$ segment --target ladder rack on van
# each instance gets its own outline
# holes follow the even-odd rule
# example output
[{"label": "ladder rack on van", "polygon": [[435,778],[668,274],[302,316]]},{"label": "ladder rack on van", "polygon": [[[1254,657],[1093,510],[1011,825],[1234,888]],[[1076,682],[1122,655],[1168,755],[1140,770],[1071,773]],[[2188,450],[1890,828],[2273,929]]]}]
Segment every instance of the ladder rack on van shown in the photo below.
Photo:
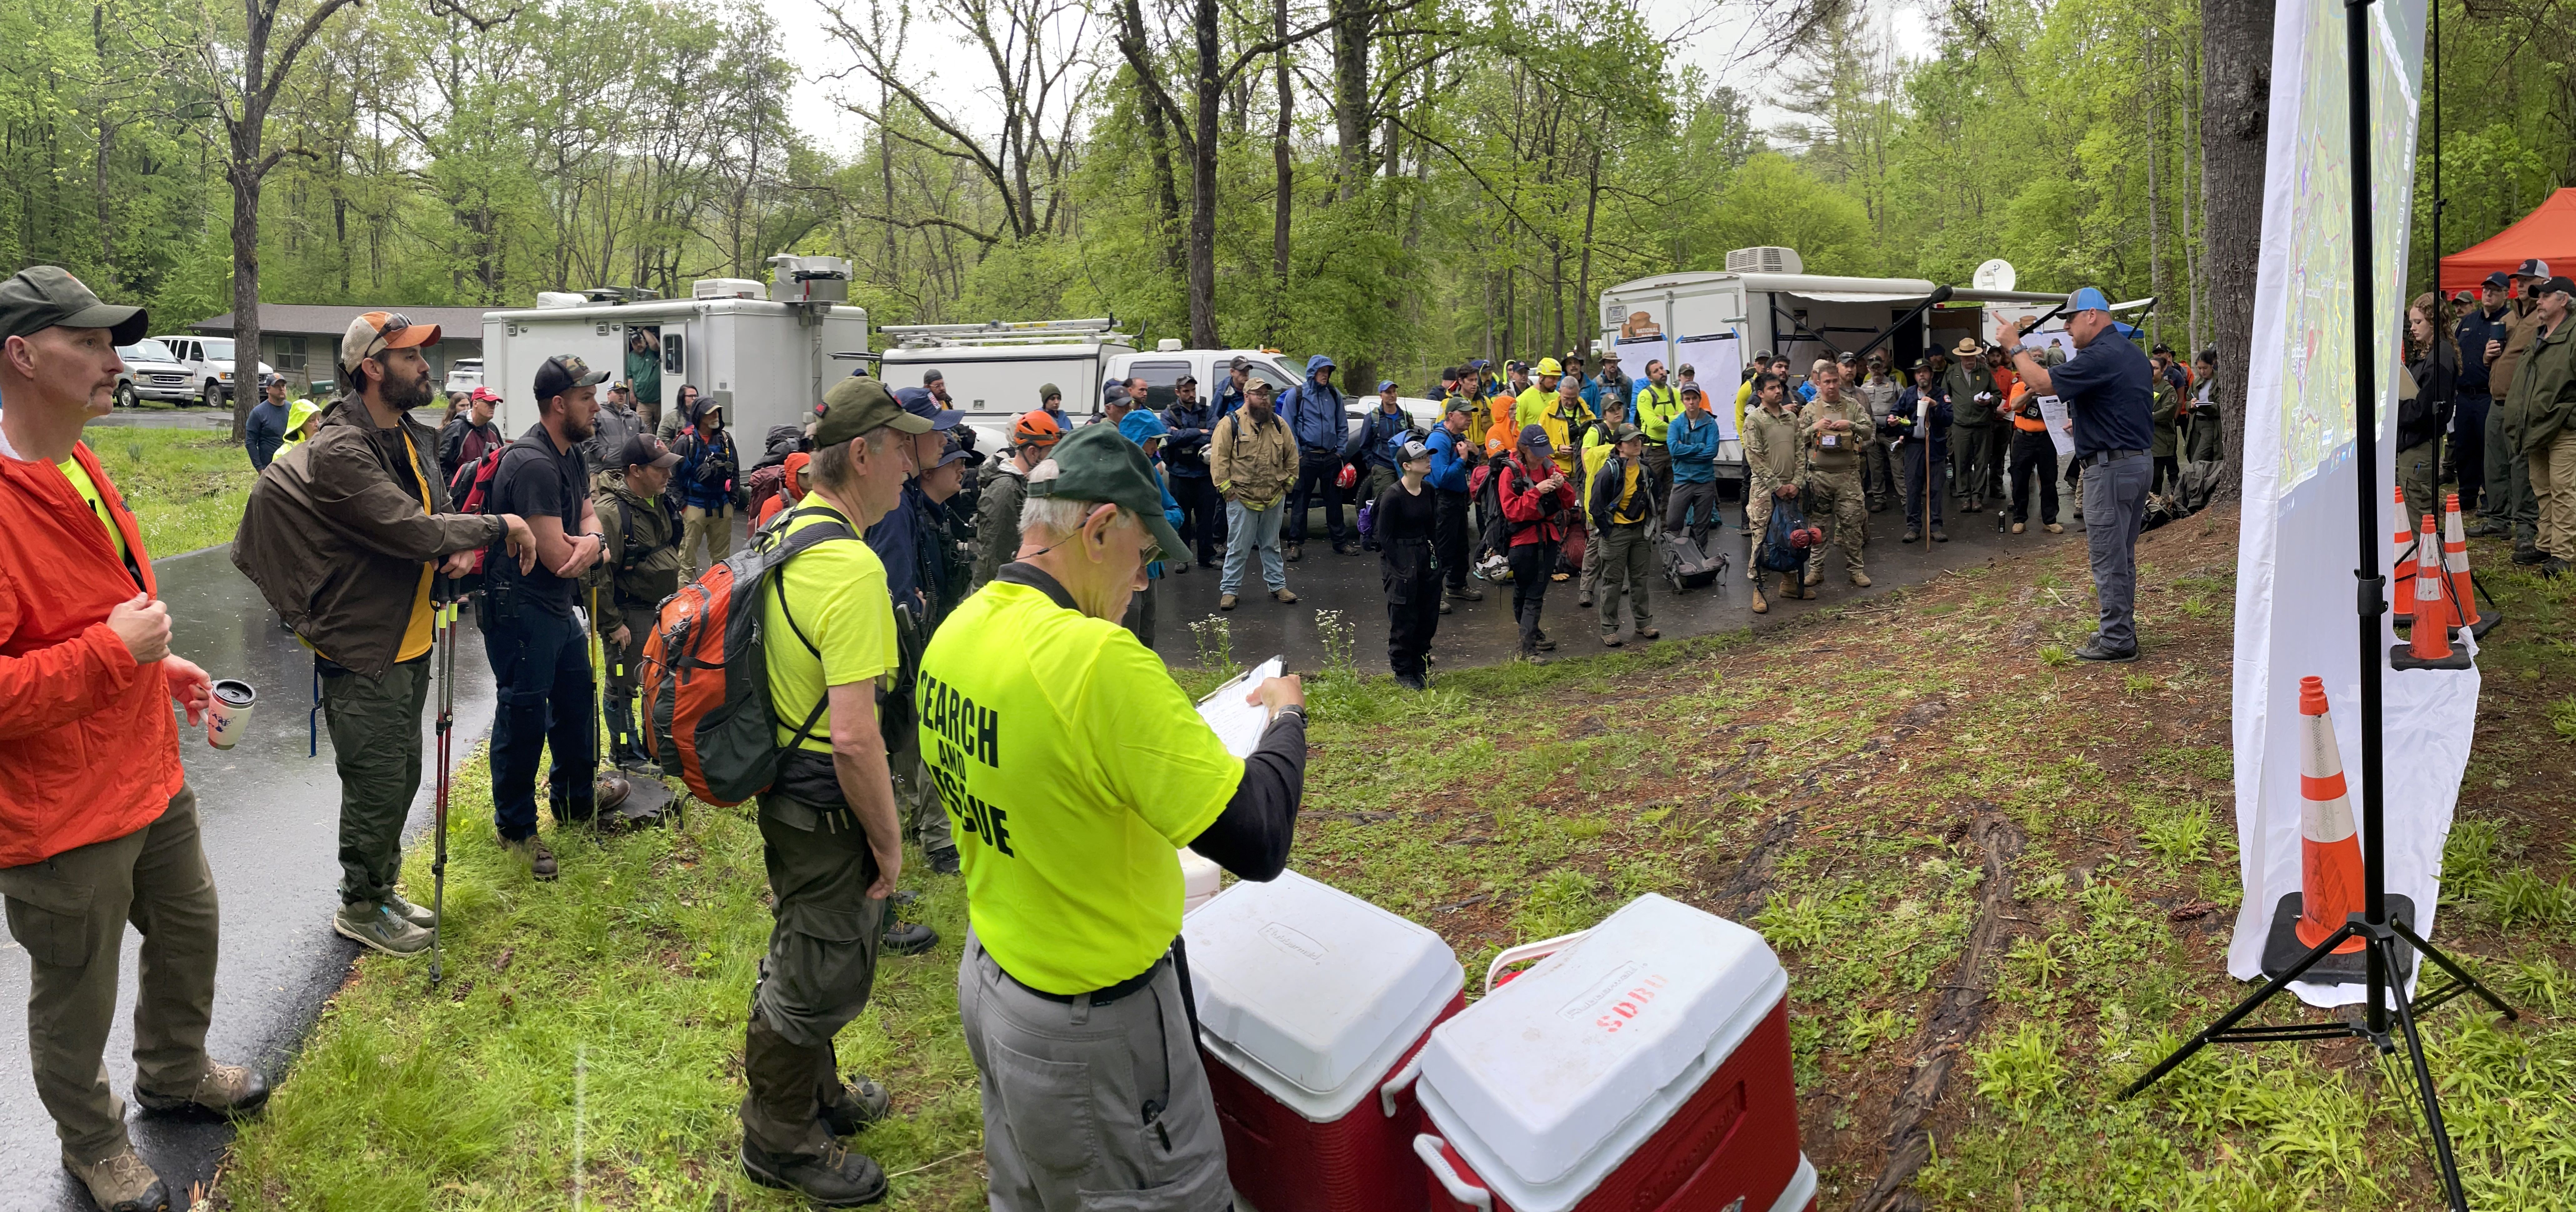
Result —
[{"label": "ladder rack on van", "polygon": [[1094,343],[1133,344],[1133,335],[1118,332],[1115,316],[1086,319],[1014,322],[990,321],[982,323],[882,326],[878,331],[902,348],[923,348]]}]

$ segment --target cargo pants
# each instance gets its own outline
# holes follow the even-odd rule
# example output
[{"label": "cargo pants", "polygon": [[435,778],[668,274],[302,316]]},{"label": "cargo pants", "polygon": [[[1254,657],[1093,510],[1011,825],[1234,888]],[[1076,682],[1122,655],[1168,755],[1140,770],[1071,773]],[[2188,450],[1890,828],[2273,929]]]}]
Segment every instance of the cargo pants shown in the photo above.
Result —
[{"label": "cargo pants", "polygon": [[2537,528],[2537,503],[2530,483],[2528,458],[2515,448],[2520,426],[2507,426],[2507,408],[2499,401],[2487,412],[2484,436],[2484,476],[2482,517],[2509,527],[2515,546],[2535,545]]},{"label": "cargo pants", "polygon": [[[1867,511],[1860,467],[1837,472],[1813,471],[1807,482],[1807,499],[1802,503],[1812,525],[1822,521],[1829,513],[1832,520],[1828,540],[1841,549],[1847,573],[1863,575],[1867,537]],[[1821,573],[1822,548],[1809,551],[1809,574]]]},{"label": "cargo pants", "polygon": [[2420,531],[2422,519],[2428,512],[2436,518],[2437,532],[2441,524],[2442,501],[2438,493],[2440,480],[2440,441],[2436,439],[2400,449],[2395,456],[2395,477],[2403,493],[2410,533]]},{"label": "cargo pants", "polygon": [[209,1066],[204,1044],[212,1009],[219,920],[216,892],[202,848],[195,794],[183,784],[155,823],[120,838],[85,845],[21,867],[0,868],[0,885],[10,934],[29,954],[28,1041],[36,1092],[53,1119],[64,1151],[77,1162],[94,1164],[127,1148],[126,1108],[111,1088],[103,1054],[116,1015],[121,945],[128,922],[142,935],[134,1029],[138,1087],[181,1094],[194,1090]]},{"label": "cargo pants", "polygon": [[431,682],[431,660],[426,656],[393,665],[383,679],[370,679],[329,662],[319,662],[322,704],[342,791],[338,835],[338,857],[343,873],[340,892],[345,905],[380,904],[393,889],[401,867],[400,836],[420,787],[423,761],[422,719]]},{"label": "cargo pants", "polygon": [[1653,625],[1649,588],[1656,573],[1655,550],[1650,528],[1645,522],[1622,524],[1613,520],[1600,527],[1602,553],[1598,561],[1598,609],[1603,636],[1615,636],[1619,630],[1621,593],[1624,587],[1636,630],[1641,634]]},{"label": "cargo pants", "polygon": [[1224,1143],[1212,1095],[1171,959],[1158,959],[1150,984],[1106,1004],[1093,1004],[1088,993],[1064,1002],[1038,995],[1006,975],[970,929],[956,985],[963,1032],[979,1073],[990,1206],[998,1212],[1055,1212],[1079,1208],[1115,1208],[1125,1212],[1219,1212],[1232,1206]]},{"label": "cargo pants", "polygon": [[620,766],[647,762],[644,739],[639,729],[636,702],[640,687],[640,663],[646,642],[659,616],[652,608],[626,607],[617,609],[617,618],[628,630],[628,643],[619,646],[602,639],[602,658],[608,663],[606,700],[603,709],[607,746],[612,761]]},{"label": "cargo pants", "polygon": [[775,791],[758,797],[764,862],[773,900],[774,921],[746,1028],[745,1073],[747,1091],[740,1110],[746,1145],[773,1155],[821,1158],[833,1141],[819,1119],[822,1105],[841,1089],[832,1039],[862,1012],[871,993],[888,903],[866,896],[879,871],[865,834],[849,807],[816,805]]}]

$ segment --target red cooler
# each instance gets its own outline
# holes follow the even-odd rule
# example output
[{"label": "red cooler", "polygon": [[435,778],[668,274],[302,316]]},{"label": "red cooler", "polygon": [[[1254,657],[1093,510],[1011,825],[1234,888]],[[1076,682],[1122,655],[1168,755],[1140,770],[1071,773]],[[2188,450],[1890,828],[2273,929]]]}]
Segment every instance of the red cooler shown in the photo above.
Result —
[{"label": "red cooler", "polygon": [[1463,971],[1448,945],[1430,930],[1292,871],[1268,883],[1239,882],[1187,916],[1183,930],[1200,1023],[1202,1051],[1226,1143],[1230,1178],[1242,1203],[1263,1212],[1421,1212],[1426,1196],[1412,1146],[1421,1124],[1410,1090],[1380,1088],[1420,1050],[1433,1027],[1463,1009]]},{"label": "red cooler", "polygon": [[1655,894],[1635,900],[1434,1031],[1419,1060],[1418,1094],[1427,1123],[1414,1144],[1433,1209],[1446,1212],[1798,1212],[1816,1205],[1817,1173],[1800,1150],[1785,1002],[1786,973],[1762,938],[1749,929]]}]

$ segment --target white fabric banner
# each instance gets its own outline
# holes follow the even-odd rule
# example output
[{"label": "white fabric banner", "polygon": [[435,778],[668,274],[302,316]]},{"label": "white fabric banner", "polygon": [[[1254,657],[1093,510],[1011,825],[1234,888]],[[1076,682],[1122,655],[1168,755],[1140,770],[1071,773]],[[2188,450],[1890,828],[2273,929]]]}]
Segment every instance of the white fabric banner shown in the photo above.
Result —
[{"label": "white fabric banner", "polygon": [[1733,407],[1734,389],[1742,379],[1743,361],[1741,341],[1735,333],[1683,337],[1673,342],[1674,369],[1685,363],[1693,367],[1697,383],[1708,396],[1708,407],[1719,420],[1721,442],[1741,441]]},{"label": "white fabric banner", "polygon": [[[2250,360],[2234,647],[2233,748],[2243,901],[2227,957],[2231,976],[2260,980],[2263,949],[2282,897],[2301,889],[2299,678],[2322,677],[2357,819],[2363,778],[2354,584],[2359,468],[2355,464],[2351,187],[2344,4],[2338,0],[2280,0],[2277,11],[2265,206]],[[2377,516],[2370,537],[2389,573],[2391,535],[2405,523],[2392,502],[2397,387],[2405,379],[2400,344],[2425,10],[2424,0],[2382,0],[2370,6],[2374,239],[2372,245],[2377,400],[2374,419]],[[2416,930],[2431,940],[2443,849],[2471,745],[2479,683],[2478,672],[2398,671],[2382,669],[2387,891],[2413,900]],[[2290,989],[2313,1006],[2363,1001],[2364,986],[2301,983]],[[2389,615],[2375,622],[2379,657],[2397,641]]]}]

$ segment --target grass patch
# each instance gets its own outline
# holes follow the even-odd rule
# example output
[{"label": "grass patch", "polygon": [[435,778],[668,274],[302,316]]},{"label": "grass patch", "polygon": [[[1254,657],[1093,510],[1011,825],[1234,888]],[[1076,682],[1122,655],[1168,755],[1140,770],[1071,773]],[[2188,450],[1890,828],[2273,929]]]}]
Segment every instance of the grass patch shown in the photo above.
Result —
[{"label": "grass patch", "polygon": [[162,558],[232,541],[255,476],[244,449],[219,430],[137,428],[92,429],[84,435],[129,507],[136,515],[147,551]]}]

